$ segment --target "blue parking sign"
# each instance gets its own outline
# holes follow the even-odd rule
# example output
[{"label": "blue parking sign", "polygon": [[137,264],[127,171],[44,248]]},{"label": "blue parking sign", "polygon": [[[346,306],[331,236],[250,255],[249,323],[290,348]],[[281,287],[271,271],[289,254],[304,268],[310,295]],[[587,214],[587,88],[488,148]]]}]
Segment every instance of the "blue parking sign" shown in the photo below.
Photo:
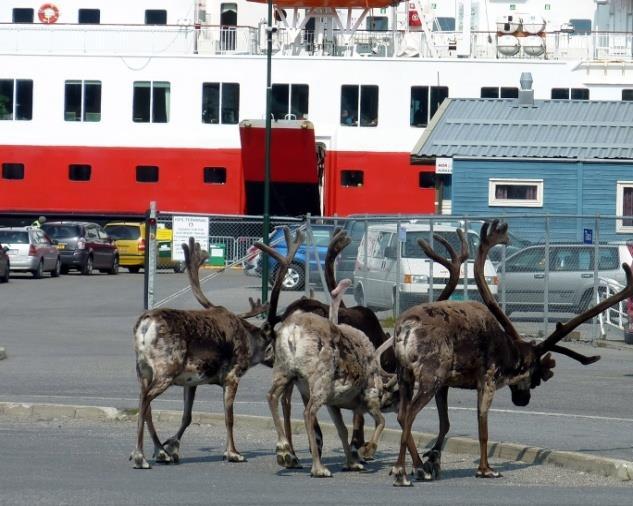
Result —
[{"label": "blue parking sign", "polygon": [[593,242],[593,230],[591,229],[587,228],[583,229],[583,242],[586,244],[592,244]]}]

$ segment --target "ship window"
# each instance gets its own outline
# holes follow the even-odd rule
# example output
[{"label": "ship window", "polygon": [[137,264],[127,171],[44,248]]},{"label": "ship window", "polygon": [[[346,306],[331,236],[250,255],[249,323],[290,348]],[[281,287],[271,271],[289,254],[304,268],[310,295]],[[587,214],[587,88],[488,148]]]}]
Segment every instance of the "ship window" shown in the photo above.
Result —
[{"label": "ship window", "polygon": [[533,180],[511,179],[507,180],[499,179],[489,179],[489,206],[533,207],[543,207],[543,180]]},{"label": "ship window", "polygon": [[309,86],[306,84],[272,84],[272,107],[271,112],[275,120],[284,119],[307,119],[308,115],[309,91]]},{"label": "ship window", "polygon": [[170,102],[170,82],[146,81],[138,81],[134,83],[133,106],[133,122],[140,122],[165,123],[169,122]]},{"label": "ship window", "polygon": [[2,178],[5,179],[16,180],[20,180],[24,179],[24,164],[20,163],[2,163]]},{"label": "ship window", "polygon": [[568,100],[570,96],[569,93],[569,88],[552,88],[551,93],[551,98],[554,99],[566,99]]},{"label": "ship window", "polygon": [[434,23],[433,31],[455,31],[455,17],[435,17],[436,23]]},{"label": "ship window", "polygon": [[633,89],[622,89],[622,100],[625,101],[633,101]]},{"label": "ship window", "polygon": [[368,16],[366,20],[366,29],[370,31],[388,31],[388,16]]},{"label": "ship window", "polygon": [[427,189],[434,189],[436,184],[435,181],[435,173],[431,172],[419,172],[419,187]]},{"label": "ship window", "polygon": [[483,98],[499,98],[499,88],[497,87],[482,87],[481,90],[480,97]]},{"label": "ship window", "polygon": [[75,121],[98,122],[101,118],[101,81],[65,81],[65,93],[64,116],[65,121]]},{"label": "ship window", "polygon": [[375,127],[378,123],[378,94],[379,90],[378,86],[372,85],[342,85],[341,90],[341,100],[340,121],[341,125],[348,126],[354,126]]},{"label": "ship window", "polygon": [[572,88],[571,91],[571,99],[580,100],[589,100],[589,89],[583,88]]},{"label": "ship window", "polygon": [[204,183],[217,184],[226,184],[227,178],[226,172],[226,168],[220,167],[204,167],[203,172],[203,177]]},{"label": "ship window", "polygon": [[202,122],[209,124],[237,124],[239,121],[239,83],[203,83],[202,96]]},{"label": "ship window", "polygon": [[449,93],[448,87],[442,86],[413,86],[411,89],[410,112],[410,126],[419,127],[426,127],[429,121],[433,116],[445,98],[447,98]]},{"label": "ship window", "polygon": [[480,97],[483,98],[518,98],[518,88],[514,87],[482,87]]},{"label": "ship window", "polygon": [[26,80],[0,79],[0,120],[32,120],[33,87],[33,80]]},{"label": "ship window", "polygon": [[500,98],[518,98],[518,91],[519,91],[517,87],[501,87],[500,90]]},{"label": "ship window", "polygon": [[167,25],[167,10],[155,10],[149,9],[145,11],[145,25]]},{"label": "ship window", "polygon": [[89,181],[91,178],[91,166],[84,164],[70,164],[69,167],[69,179],[73,181]]},{"label": "ship window", "polygon": [[155,166],[136,166],[136,182],[151,183],[158,182],[159,178],[159,167]]},{"label": "ship window", "polygon": [[12,12],[12,19],[13,23],[34,23],[34,9],[30,8],[14,8]]},{"label": "ship window", "polygon": [[364,182],[364,172],[359,170],[341,170],[341,185],[347,187],[359,187],[363,186]]},{"label": "ship window", "polygon": [[575,34],[581,34],[585,35],[591,33],[592,22],[591,19],[570,19],[568,23],[573,26]]},{"label": "ship window", "polygon": [[100,9],[78,9],[78,24],[100,24]]}]

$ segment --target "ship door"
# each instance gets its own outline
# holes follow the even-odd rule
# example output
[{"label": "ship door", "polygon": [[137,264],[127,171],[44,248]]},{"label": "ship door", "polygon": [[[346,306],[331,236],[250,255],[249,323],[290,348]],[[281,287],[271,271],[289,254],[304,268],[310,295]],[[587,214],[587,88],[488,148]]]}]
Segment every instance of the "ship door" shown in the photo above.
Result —
[{"label": "ship door", "polygon": [[237,15],[237,3],[222,3],[220,6],[220,23],[221,27],[220,38],[220,51],[234,51],[236,48],[236,37]]},{"label": "ship door", "polygon": [[[322,212],[322,199],[321,194],[325,157],[325,144],[315,142],[314,129],[312,123],[306,120],[280,120],[273,122],[271,142],[271,175],[269,184],[270,198],[269,212],[273,215],[282,216],[295,216],[310,213],[314,216],[320,216]],[[241,157],[244,174],[246,201],[246,213],[250,215],[262,215],[264,211],[265,128],[265,120],[245,120],[240,123]]]}]

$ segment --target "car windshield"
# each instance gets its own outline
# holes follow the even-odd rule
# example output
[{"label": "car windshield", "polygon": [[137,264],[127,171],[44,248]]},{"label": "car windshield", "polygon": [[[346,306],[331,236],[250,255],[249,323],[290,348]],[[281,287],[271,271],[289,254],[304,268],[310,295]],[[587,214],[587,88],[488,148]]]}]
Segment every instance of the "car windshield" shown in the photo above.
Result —
[{"label": "car windshield", "polygon": [[[407,232],[406,237],[406,241],[403,245],[402,256],[406,258],[428,258],[418,243],[418,239],[423,239],[430,243],[430,231],[419,231],[417,232]],[[461,250],[461,243],[459,237],[456,232],[450,231],[443,231],[439,232],[435,231],[434,233],[439,235],[448,241],[448,242],[458,254]],[[450,258],[449,251],[438,241],[434,241],[433,248],[438,254],[446,258]],[[474,235],[469,233],[468,236],[469,247],[470,251],[474,251]]]},{"label": "car windshield", "polygon": [[115,240],[136,240],[140,238],[140,228],[136,226],[122,225],[112,225],[105,228],[110,237]]},{"label": "car windshield", "polygon": [[47,234],[51,237],[55,239],[63,239],[70,238],[79,237],[80,233],[80,229],[79,226],[73,225],[47,225],[43,227],[43,228]]},{"label": "car windshield", "polygon": [[24,231],[17,231],[5,230],[0,232],[0,243],[5,244],[29,244],[29,239],[28,232]]}]

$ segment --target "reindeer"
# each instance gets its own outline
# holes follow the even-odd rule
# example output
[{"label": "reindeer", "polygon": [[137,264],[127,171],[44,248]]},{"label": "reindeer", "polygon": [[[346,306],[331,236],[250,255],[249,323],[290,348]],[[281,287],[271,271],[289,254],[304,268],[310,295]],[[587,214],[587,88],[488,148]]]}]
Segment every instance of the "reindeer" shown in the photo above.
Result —
[{"label": "reindeer", "polygon": [[[410,486],[405,469],[405,452],[407,448],[412,455],[414,469],[417,479],[428,480],[439,476],[442,444],[449,429],[447,393],[449,387],[477,389],[480,462],[475,476],[485,478],[494,478],[502,475],[489,466],[487,455],[488,427],[487,415],[496,390],[506,385],[510,387],[514,404],[525,407],[530,401],[530,390],[551,378],[555,364],[550,352],[561,353],[585,365],[595,362],[600,356],[588,357],[556,344],[578,326],[611,306],[633,294],[633,276],[629,265],[623,265],[627,280],[627,287],[564,324],[558,323],[553,333],[540,343],[524,341],[496,302],[485,281],[483,270],[484,262],[491,247],[497,244],[508,244],[507,225],[494,222],[482,225],[479,248],[474,267],[476,282],[484,304],[472,301],[442,301],[418,305],[404,312],[396,322],[394,341],[395,354],[399,365],[398,373],[400,396],[398,420],[402,428],[401,443],[397,461],[391,471],[395,476],[394,486]],[[439,436],[425,463],[419,457],[411,436],[411,428],[416,414],[436,395],[440,422]]]},{"label": "reindeer", "polygon": [[[266,347],[271,343],[272,328],[266,323],[261,329],[249,323],[246,318],[266,311],[267,307],[251,301],[251,311],[238,315],[221,306],[213,305],[204,295],[200,287],[198,270],[206,258],[206,254],[201,253],[199,245],[190,237],[189,246],[183,244],[188,275],[195,297],[206,309],[197,310],[156,309],[144,312],[134,325],[134,346],[136,354],[136,369],[141,388],[140,392],[137,434],[137,445],[130,457],[137,469],[151,469],[143,454],[143,432],[145,422],[155,447],[154,457],[158,463],[178,462],[180,439],[191,420],[191,413],[196,387],[201,384],[216,384],[223,387],[227,436],[226,450],[223,457],[230,462],[243,462],[247,460],[236,450],[233,433],[233,404],[240,379],[249,368],[264,360]],[[176,435],[162,444],[158,437],[151,417],[151,401],[167,389],[171,384],[185,387],[185,407],[182,424]],[[287,228],[284,232],[288,246],[288,256],[283,259],[272,291],[278,295],[287,268],[302,240],[300,232],[291,242]],[[271,296],[271,304],[276,308],[277,301]]]}]

